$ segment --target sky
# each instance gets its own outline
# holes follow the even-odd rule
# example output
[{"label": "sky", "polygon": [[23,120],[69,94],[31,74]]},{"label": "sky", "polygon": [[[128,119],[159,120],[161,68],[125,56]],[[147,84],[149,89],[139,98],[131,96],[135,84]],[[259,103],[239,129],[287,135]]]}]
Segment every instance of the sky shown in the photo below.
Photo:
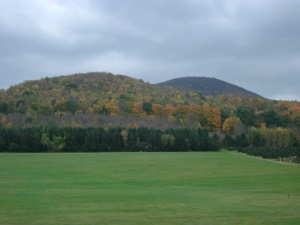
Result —
[{"label": "sky", "polygon": [[179,77],[192,76],[214,77],[242,87],[267,98],[279,100],[300,100],[300,1],[294,0],[156,0],[0,0],[0,88],[7,88],[25,81],[57,76],[99,71],[125,75],[152,83],[156,83]]}]

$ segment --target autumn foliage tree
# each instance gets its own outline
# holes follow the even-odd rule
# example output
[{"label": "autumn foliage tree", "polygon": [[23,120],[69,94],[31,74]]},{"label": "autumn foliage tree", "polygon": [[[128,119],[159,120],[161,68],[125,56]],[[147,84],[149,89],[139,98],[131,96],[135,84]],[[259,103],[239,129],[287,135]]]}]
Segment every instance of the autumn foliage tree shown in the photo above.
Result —
[{"label": "autumn foliage tree", "polygon": [[234,134],[238,126],[241,125],[241,120],[237,117],[233,116],[228,118],[227,118],[224,122],[222,126],[222,132],[232,134]]},{"label": "autumn foliage tree", "polygon": [[118,103],[112,102],[107,103],[105,106],[106,111],[107,109],[108,114],[112,115],[116,115],[120,113],[120,110],[117,104]]},{"label": "autumn foliage tree", "polygon": [[157,117],[161,118],[165,117],[166,114],[165,109],[161,104],[153,104],[152,107],[152,115],[156,116]]},{"label": "autumn foliage tree", "polygon": [[136,102],[138,103],[134,103],[133,106],[132,111],[132,115],[138,117],[143,117],[145,114],[143,110],[143,104],[140,102]]}]

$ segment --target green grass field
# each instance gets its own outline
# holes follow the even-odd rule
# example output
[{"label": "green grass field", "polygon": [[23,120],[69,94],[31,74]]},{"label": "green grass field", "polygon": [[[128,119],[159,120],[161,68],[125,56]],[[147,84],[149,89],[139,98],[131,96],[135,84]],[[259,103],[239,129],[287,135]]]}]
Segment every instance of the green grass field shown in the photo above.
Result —
[{"label": "green grass field", "polygon": [[237,153],[224,151],[212,153],[195,152],[177,153],[90,153],[10,154],[6,153],[0,154],[0,224],[36,224],[40,225],[55,224],[155,224],[250,224],[277,224],[300,225],[300,165],[279,164],[275,162],[267,161]]}]

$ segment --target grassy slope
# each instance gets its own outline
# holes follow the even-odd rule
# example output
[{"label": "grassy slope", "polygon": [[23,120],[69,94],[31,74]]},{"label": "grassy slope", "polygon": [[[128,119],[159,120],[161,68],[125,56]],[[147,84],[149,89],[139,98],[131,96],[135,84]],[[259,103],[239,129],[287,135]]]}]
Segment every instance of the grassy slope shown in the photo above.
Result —
[{"label": "grassy slope", "polygon": [[300,224],[300,167],[295,165],[285,165],[228,152],[218,153],[121,153],[35,154],[0,154],[0,224],[153,224],[284,224]]}]

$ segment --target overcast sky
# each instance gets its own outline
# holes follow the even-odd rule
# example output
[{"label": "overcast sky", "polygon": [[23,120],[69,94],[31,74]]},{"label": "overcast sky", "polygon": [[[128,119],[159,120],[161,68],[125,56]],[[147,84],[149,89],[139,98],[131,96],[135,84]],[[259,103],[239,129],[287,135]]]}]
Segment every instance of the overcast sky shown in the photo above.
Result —
[{"label": "overcast sky", "polygon": [[300,100],[300,0],[295,0],[0,0],[0,88],[6,88],[24,81],[69,74],[102,71],[126,75],[154,83],[185,76],[199,76],[214,77],[237,85],[271,99]]}]

